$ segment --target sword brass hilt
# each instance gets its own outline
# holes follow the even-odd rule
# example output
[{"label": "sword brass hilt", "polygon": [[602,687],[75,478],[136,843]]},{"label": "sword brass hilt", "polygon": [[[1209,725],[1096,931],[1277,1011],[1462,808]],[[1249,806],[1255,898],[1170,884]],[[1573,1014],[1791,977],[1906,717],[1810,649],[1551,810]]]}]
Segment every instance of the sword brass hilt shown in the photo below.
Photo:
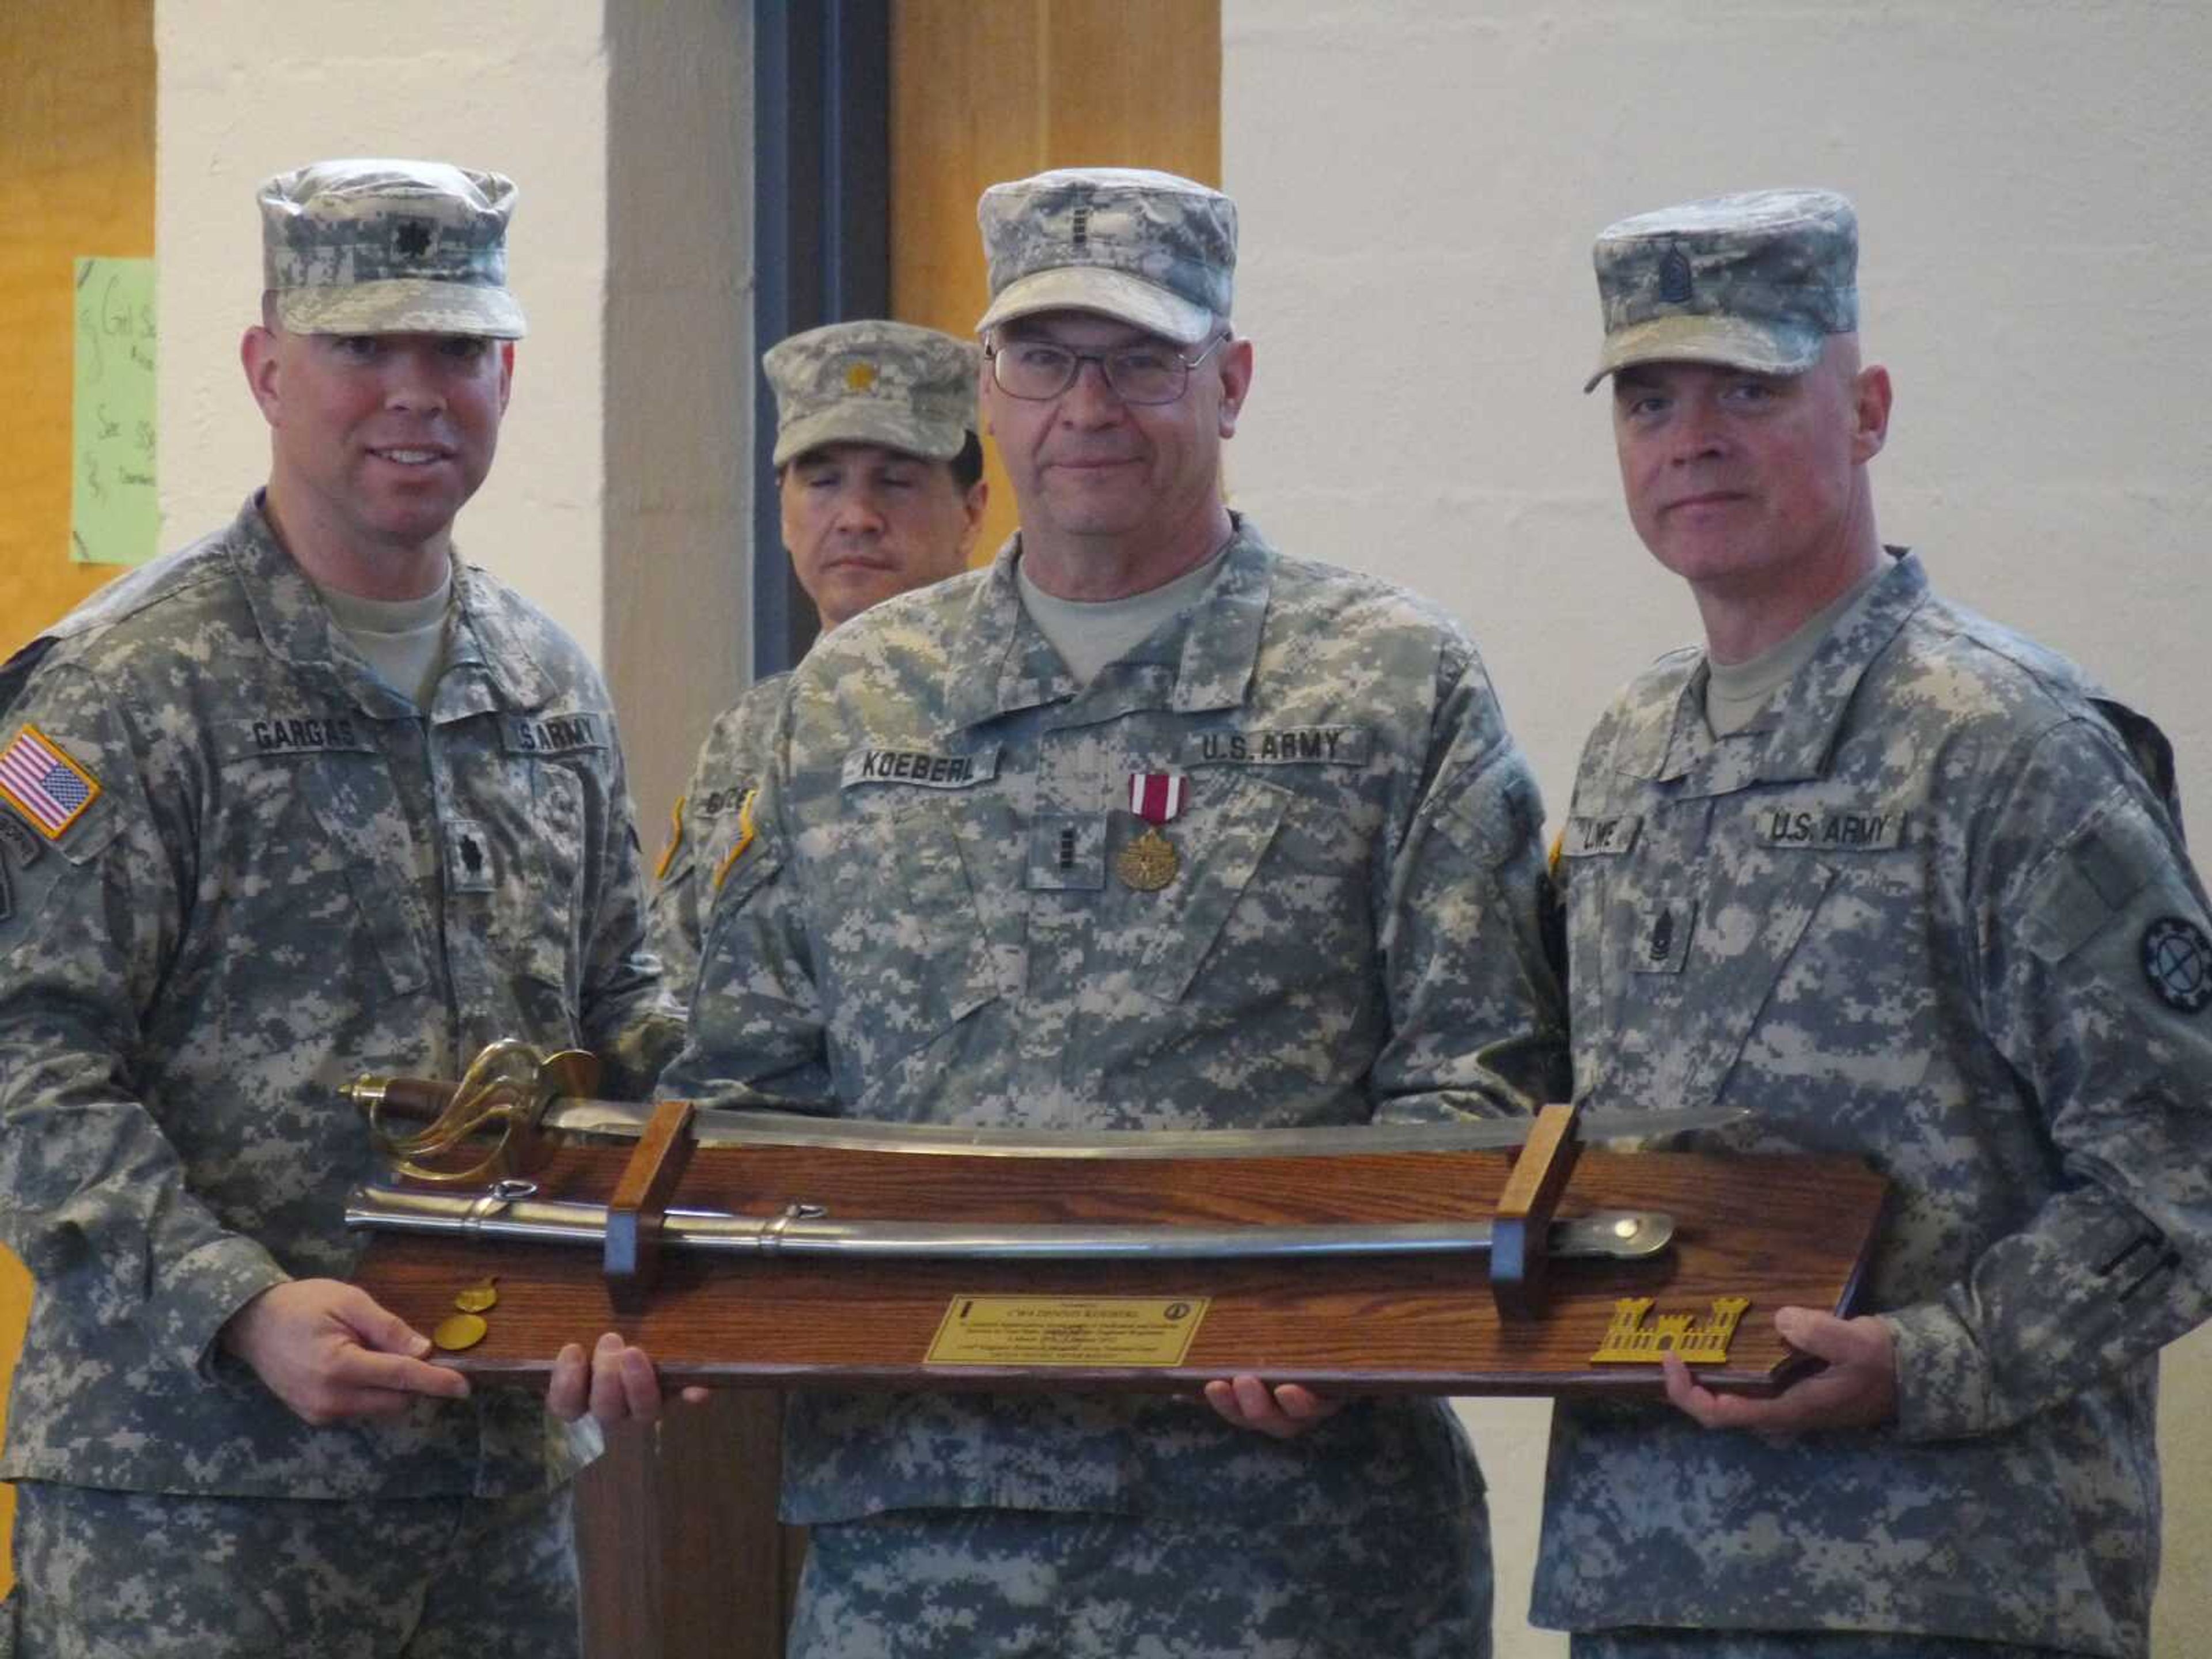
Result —
[{"label": "sword brass hilt", "polygon": [[[589,1094],[597,1084],[596,1059],[580,1050],[561,1050],[548,1055],[519,1039],[501,1039],[479,1051],[458,1084],[411,1077],[363,1075],[340,1091],[366,1115],[372,1140],[396,1173],[414,1181],[440,1186],[476,1184],[529,1172],[543,1163],[544,1143],[538,1133],[546,1109],[556,1097]],[[391,1117],[423,1124],[412,1133],[394,1133],[385,1127]]]}]

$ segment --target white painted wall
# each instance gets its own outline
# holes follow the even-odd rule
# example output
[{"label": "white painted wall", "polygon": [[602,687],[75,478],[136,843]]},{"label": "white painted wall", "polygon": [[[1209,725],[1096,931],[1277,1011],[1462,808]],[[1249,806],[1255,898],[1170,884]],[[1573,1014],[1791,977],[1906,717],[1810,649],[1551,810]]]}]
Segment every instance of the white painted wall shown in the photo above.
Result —
[{"label": "white painted wall", "polygon": [[[2161,720],[2179,751],[2192,821],[2212,825],[2212,702],[2203,696],[2212,579],[2195,532],[2212,507],[2212,459],[2201,385],[2212,356],[2212,221],[2203,210],[2203,158],[2212,150],[2212,10],[2196,0],[2080,6],[2049,0],[1802,5],[1769,0],[1224,0],[1224,167],[1243,218],[1237,319],[1259,343],[1256,388],[1231,455],[1235,495],[1290,550],[1381,571],[1448,602],[1474,629],[1559,819],[1581,738],[1614,688],[1650,657],[1697,632],[1687,594],[1644,556],[1621,511],[1603,399],[1580,394],[1600,334],[1588,248],[1599,227],[1628,213],[1723,190],[1811,183],[1844,189],[1861,210],[1865,343],[1896,376],[1897,417],[1875,477],[1883,533],[1921,548],[1943,590],[2075,655]],[[2169,1659],[2200,1651],[2212,1601],[2212,1342],[2202,1331],[2167,1357],[2164,1417],[2168,1525],[2157,1652]],[[1546,1411],[1504,1403],[1474,1410],[1499,1535],[1500,1659],[1564,1652],[1563,1640],[1523,1628]]]},{"label": "white painted wall", "polygon": [[459,521],[462,552],[534,598],[597,657],[602,647],[601,518],[606,483],[601,445],[607,238],[607,73],[599,1],[477,0],[460,7],[439,0],[295,0],[282,8],[194,0],[157,0],[156,232],[160,318],[159,464],[166,545],[179,545],[223,524],[268,471],[267,430],[249,398],[236,357],[240,334],[256,318],[262,281],[256,185],[267,175],[318,159],[352,155],[430,157],[508,173],[521,188],[509,240],[510,282],[524,304],[531,333],[519,346],[515,387],[492,476]]},{"label": "white painted wall", "polygon": [[620,717],[629,776],[648,853],[657,848],[708,726],[749,681],[752,398],[757,356],[752,345],[750,9],[738,0],[657,0],[651,5],[607,4],[610,81],[605,398],[604,412],[605,666]]}]

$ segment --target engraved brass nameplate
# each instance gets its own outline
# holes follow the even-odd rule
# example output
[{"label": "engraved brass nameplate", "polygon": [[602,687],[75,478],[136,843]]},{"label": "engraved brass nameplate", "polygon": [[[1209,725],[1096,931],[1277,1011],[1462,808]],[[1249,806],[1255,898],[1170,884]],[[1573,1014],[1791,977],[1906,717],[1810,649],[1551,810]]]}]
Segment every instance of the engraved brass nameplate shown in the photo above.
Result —
[{"label": "engraved brass nameplate", "polygon": [[1030,1297],[998,1295],[961,1295],[952,1299],[923,1359],[926,1364],[1032,1367],[1172,1366],[1181,1364],[1210,1304],[1207,1297],[1164,1298],[1129,1297]]}]

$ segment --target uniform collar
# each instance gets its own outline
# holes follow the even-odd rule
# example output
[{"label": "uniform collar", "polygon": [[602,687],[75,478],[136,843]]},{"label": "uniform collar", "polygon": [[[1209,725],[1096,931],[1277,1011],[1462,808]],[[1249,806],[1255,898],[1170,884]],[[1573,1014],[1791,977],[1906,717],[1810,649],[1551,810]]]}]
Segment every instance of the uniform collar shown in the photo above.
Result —
[{"label": "uniform collar", "polygon": [[1104,719],[1137,707],[1164,707],[1183,714],[1240,707],[1254,672],[1278,556],[1248,520],[1232,514],[1235,528],[1215,580],[1175,627],[1157,634],[1086,687],[1079,686],[1021,602],[1014,568],[1021,550],[1018,533],[1002,548],[985,580],[975,586],[949,643],[952,660],[997,666],[963,678],[953,691],[950,716],[961,727],[1054,702],[1081,702],[1080,717]]},{"label": "uniform collar", "polygon": [[[412,718],[417,712],[408,699],[382,682],[337,626],[313,583],[279,541],[258,491],[243,507],[228,537],[229,555],[263,641],[270,653],[304,674],[331,678],[363,714],[378,719]],[[552,693],[529,646],[544,623],[521,607],[514,595],[453,558],[454,621],[448,636],[448,672],[441,678],[436,704],[439,718],[497,709],[534,710]]]},{"label": "uniform collar", "polygon": [[1653,781],[1680,782],[1682,796],[1717,795],[1759,783],[1800,781],[1824,775],[1855,691],[1866,671],[1929,596],[1927,575],[1917,557],[1903,549],[1887,549],[1892,563],[1854,613],[1776,695],[1772,704],[1754,726],[1728,738],[1715,738],[1705,718],[1705,690],[1710,670],[1703,653],[1684,653],[1666,671],[1678,680],[1671,695],[1649,698],[1636,712],[1618,750],[1620,770]]}]

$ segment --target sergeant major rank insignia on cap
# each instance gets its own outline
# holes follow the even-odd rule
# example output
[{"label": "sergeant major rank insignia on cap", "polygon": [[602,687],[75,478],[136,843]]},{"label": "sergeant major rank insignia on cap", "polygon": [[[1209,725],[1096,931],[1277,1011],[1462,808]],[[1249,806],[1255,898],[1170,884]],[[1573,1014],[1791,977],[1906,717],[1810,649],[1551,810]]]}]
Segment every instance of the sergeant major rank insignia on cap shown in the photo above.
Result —
[{"label": "sergeant major rank insignia on cap", "polygon": [[1819,360],[1827,337],[1857,329],[1856,221],[1850,202],[1832,191],[1785,188],[1714,197],[1623,219],[1601,231],[1592,252],[1607,335],[1597,368],[1586,383],[1586,392],[1616,371],[1656,361],[1695,361],[1777,375],[1800,374]]}]

